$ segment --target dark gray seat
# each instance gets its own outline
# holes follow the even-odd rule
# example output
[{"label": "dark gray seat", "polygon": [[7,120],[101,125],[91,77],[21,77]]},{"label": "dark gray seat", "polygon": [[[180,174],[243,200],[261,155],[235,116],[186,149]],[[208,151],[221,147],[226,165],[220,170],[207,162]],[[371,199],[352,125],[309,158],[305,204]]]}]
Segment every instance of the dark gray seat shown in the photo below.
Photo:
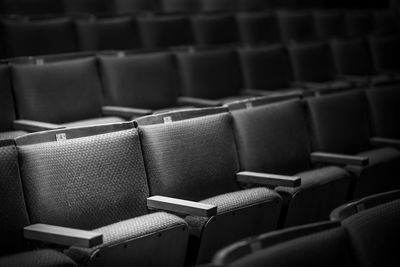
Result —
[{"label": "dark gray seat", "polygon": [[327,40],[338,37],[345,37],[347,34],[346,22],[344,13],[340,10],[324,9],[326,10],[318,10],[314,11],[314,18],[318,36],[320,39]]},{"label": "dark gray seat", "polygon": [[298,43],[314,41],[317,39],[317,32],[312,13],[309,11],[288,11],[278,11],[277,14],[278,19],[282,38],[282,41],[289,43],[294,42]]}]

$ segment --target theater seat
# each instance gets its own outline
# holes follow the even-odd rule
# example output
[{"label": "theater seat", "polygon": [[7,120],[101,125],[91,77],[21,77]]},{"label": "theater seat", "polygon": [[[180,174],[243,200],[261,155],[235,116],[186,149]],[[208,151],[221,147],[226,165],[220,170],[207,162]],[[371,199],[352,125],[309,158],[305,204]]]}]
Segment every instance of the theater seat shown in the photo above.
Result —
[{"label": "theater seat", "polygon": [[280,27],[281,34],[282,36],[282,40],[287,43],[291,43],[293,42],[298,43],[314,41],[317,39],[317,33],[316,28],[312,14],[310,11],[290,11],[278,11],[277,15]]},{"label": "theater seat", "polygon": [[[24,188],[24,193],[31,224],[25,231],[36,233],[36,235],[24,236],[35,241],[46,241],[52,243],[65,242],[62,237],[48,240],[43,233],[52,226],[64,227],[60,234],[68,235],[72,228],[83,230],[89,235],[101,235],[103,240],[83,246],[74,239],[63,244],[68,249],[64,252],[81,265],[102,266],[152,265],[183,266],[188,233],[185,221],[176,216],[162,212],[149,212],[146,204],[149,192],[139,140],[138,132],[131,122],[94,127],[78,128],[32,134],[16,140],[20,163],[20,170]],[[39,228],[39,233],[35,232],[38,223],[46,225]]]},{"label": "theater seat", "polygon": [[356,198],[363,197],[372,194],[400,188],[399,172],[400,152],[397,150],[387,145],[377,148],[372,146],[371,141],[370,124],[368,114],[367,100],[364,91],[360,90],[354,90],[353,92],[341,93],[307,100],[307,103],[313,139],[314,151],[343,154],[357,156],[362,158],[369,159],[369,164],[360,162],[349,164],[345,168],[355,176],[355,187],[353,197]]},{"label": "theater seat", "polygon": [[386,36],[377,36],[369,38],[369,42],[371,49],[372,54],[375,67],[378,71],[394,75],[398,75],[400,71],[400,53],[398,49],[400,42],[400,37],[396,35],[390,35]]},{"label": "theater seat", "polygon": [[158,10],[162,13],[189,13],[194,12],[197,8],[196,1],[192,0],[157,0],[155,1],[157,9]]},{"label": "theater seat", "polygon": [[304,107],[302,101],[298,99],[283,101],[270,104],[267,97],[239,102],[229,105],[234,122],[234,127],[241,168],[249,171],[301,177],[301,185],[295,188],[279,186],[274,189],[283,197],[285,210],[281,217],[281,224],[285,227],[314,222],[328,220],[330,212],[336,207],[345,203],[350,192],[350,175],[342,168],[327,165],[322,167],[314,166],[311,161],[311,142]]},{"label": "theater seat", "polygon": [[62,0],[63,7],[66,14],[85,14],[83,13],[90,14],[105,14],[110,13],[110,10],[113,10],[113,1],[109,0]]},{"label": "theater seat", "polygon": [[73,267],[78,266],[73,260],[67,257],[61,253],[56,251],[47,249],[32,251],[20,253],[0,258],[0,266],[9,267]]},{"label": "theater seat", "polygon": [[399,34],[400,30],[400,26],[399,21],[398,14],[389,9],[385,9],[381,10],[373,10],[374,33],[374,34],[379,35],[392,35]]},{"label": "theater seat", "polygon": [[327,9],[323,10],[318,10],[314,11],[314,19],[317,31],[318,37],[322,40],[328,40],[332,38],[343,37],[347,36],[347,31],[345,17],[344,13],[340,10],[334,10]]},{"label": "theater seat", "polygon": [[368,36],[366,35],[372,34],[374,29],[373,24],[372,13],[371,15],[370,10],[364,9],[356,9],[352,10],[347,10],[345,11],[347,31],[348,32],[348,36],[357,37]]},{"label": "theater seat", "polygon": [[225,108],[210,108],[199,110],[191,110],[153,115],[137,119],[141,136],[141,141],[151,194],[171,197],[175,197],[207,204],[211,204],[217,206],[217,213],[213,216],[185,216],[186,220],[189,224],[190,236],[187,264],[208,263],[215,251],[230,243],[247,236],[269,231],[276,228],[281,205],[281,197],[275,192],[265,187],[255,187],[247,189],[239,185],[236,177],[239,166],[233,132],[231,127],[232,119]]}]

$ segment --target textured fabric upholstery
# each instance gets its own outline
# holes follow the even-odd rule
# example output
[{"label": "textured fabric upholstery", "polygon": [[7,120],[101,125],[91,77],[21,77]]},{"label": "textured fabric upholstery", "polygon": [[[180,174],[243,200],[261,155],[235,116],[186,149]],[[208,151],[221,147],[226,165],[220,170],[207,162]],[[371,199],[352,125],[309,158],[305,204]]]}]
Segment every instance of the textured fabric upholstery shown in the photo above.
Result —
[{"label": "textured fabric upholstery", "polygon": [[392,86],[394,87],[380,88],[367,91],[367,97],[368,97],[372,126],[374,135],[377,136],[400,139],[400,124],[398,123],[400,119],[400,107],[399,103],[400,99],[400,91],[397,86]]},{"label": "textured fabric upholstery", "polygon": [[306,100],[307,102],[314,143],[314,150],[336,153],[354,154],[362,151],[368,149],[369,145],[369,129],[368,112],[365,94],[360,90]]},{"label": "textured fabric upholstery", "polygon": [[150,49],[161,48],[165,48],[175,46],[181,46],[190,44],[192,40],[190,25],[189,21],[187,17],[177,15],[175,16],[144,17],[138,17],[138,25],[140,30],[141,38],[144,47]]},{"label": "textured fabric upholstery", "polygon": [[146,201],[148,190],[143,161],[140,155],[140,147],[138,135],[136,129],[122,131],[67,140],[62,142],[52,142],[21,146],[19,147],[20,163],[28,209],[32,223],[44,223],[62,226],[89,230],[123,220],[147,214]]},{"label": "textured fabric upholstery", "polygon": [[7,65],[3,64],[4,65],[0,65],[0,132],[8,131],[12,130],[12,123],[16,117],[14,104],[11,87],[10,80],[10,74],[9,69]]},{"label": "textured fabric upholstery", "polygon": [[398,241],[400,237],[400,232],[398,227],[400,222],[400,200],[396,200],[358,213],[348,218],[341,223],[346,229],[350,237],[352,249],[354,253],[357,265],[360,266],[370,267],[375,266],[398,266]]},{"label": "textured fabric upholstery", "polygon": [[392,36],[376,37],[370,37],[370,44],[374,62],[377,69],[380,70],[400,70],[400,53],[398,49],[400,45],[400,38],[396,35]]},{"label": "textured fabric upholstery", "polygon": [[13,139],[19,136],[21,136],[27,133],[23,131],[7,131],[5,132],[0,132],[0,140]]},{"label": "textured fabric upholstery", "polygon": [[346,24],[348,32],[348,35],[353,36],[361,36],[371,34],[373,30],[373,23],[371,13],[367,10],[349,10],[345,12],[346,18]]},{"label": "textured fabric upholstery", "polygon": [[274,14],[269,12],[253,12],[251,13],[240,13],[236,15],[236,21],[237,21],[240,40],[242,43],[251,45],[261,43],[276,43],[280,41],[280,34],[278,22]]},{"label": "textured fabric upholstery", "polygon": [[345,17],[343,12],[338,10],[319,10],[314,13],[314,18],[318,35],[321,38],[325,39],[329,39],[335,37],[344,37],[347,33],[346,28]]},{"label": "textured fabric upholstery", "polygon": [[119,222],[96,229],[93,229],[94,232],[103,234],[103,243],[100,245],[89,249],[85,249],[77,247],[72,247],[65,251],[67,255],[68,255],[76,261],[82,263],[87,263],[90,257],[95,251],[104,247],[110,247],[128,241],[159,232],[163,230],[186,225],[185,221],[176,216],[162,212],[159,212],[150,214]]},{"label": "textured fabric upholstery", "polygon": [[242,85],[241,73],[239,61],[235,53],[230,50],[213,50],[211,51],[200,51],[192,53],[178,53],[177,56],[178,65],[181,78],[181,88],[183,95],[187,96],[203,98],[216,99],[231,96],[239,95],[239,90],[243,88]]},{"label": "textured fabric upholstery", "polygon": [[55,123],[65,123],[92,118],[100,117],[101,113],[102,99],[102,87],[98,76],[95,59],[91,58],[79,59],[48,63],[43,65],[25,64],[16,64],[12,66],[12,77],[18,110],[19,118]]},{"label": "textured fabric upholstery", "polygon": [[120,58],[113,56],[106,56],[100,57],[100,69],[104,87],[106,102],[107,105],[112,105],[138,108],[157,109],[176,106],[179,87],[177,74],[174,68],[173,56],[168,53],[150,53],[152,54],[133,55]]},{"label": "textured fabric upholstery", "polygon": [[89,20],[80,19],[75,21],[75,24],[78,37],[80,50],[89,51],[119,49],[131,49],[140,47],[140,41],[137,26],[130,17],[116,17],[114,18],[108,18]]},{"label": "textured fabric upholstery", "polygon": [[231,130],[231,119],[227,113],[179,121],[169,124],[159,124],[140,127],[143,151],[150,187],[151,195],[161,195],[197,201],[221,194],[233,191],[237,188],[235,175],[239,168],[233,134]]},{"label": "textured fabric upholstery", "polygon": [[340,227],[312,234],[281,243],[253,253],[238,260],[228,266],[235,267],[240,267],[251,266],[256,267],[267,266],[271,267],[286,266],[297,266],[301,267],[312,266],[327,266],[331,267],[344,266],[353,266],[352,259],[350,253],[350,248],[346,232],[343,228],[338,228]]},{"label": "textured fabric upholstery", "polygon": [[113,123],[126,121],[124,119],[117,117],[101,117],[103,118],[90,119],[84,120],[68,123],[62,124],[63,126],[70,127],[77,127],[95,125]]},{"label": "textured fabric upholstery", "polygon": [[234,18],[230,16],[222,15],[200,15],[191,17],[191,23],[193,34],[195,44],[201,46],[224,44],[236,43],[239,39],[237,26]]},{"label": "textured fabric upholstery", "polygon": [[48,19],[28,21],[20,20],[3,20],[2,22],[6,54],[7,57],[27,56],[49,54],[72,52],[77,50],[76,38],[74,34],[72,23],[68,18],[57,18],[55,19]]},{"label": "textured fabric upholstery", "polygon": [[316,39],[317,35],[316,28],[314,24],[314,20],[311,12],[305,11],[307,12],[301,11],[284,11],[278,12],[278,16],[282,37],[283,41],[289,42],[292,41],[298,42],[311,41]]},{"label": "textured fabric upholstery", "polygon": [[239,54],[244,78],[245,88],[269,90],[274,90],[288,88],[290,87],[290,82],[294,80],[290,59],[287,50],[282,46],[278,45],[276,46],[267,46],[258,48],[244,49],[239,50]]},{"label": "textured fabric upholstery", "polygon": [[301,101],[296,100],[261,106],[232,112],[234,120],[234,126],[239,153],[241,169],[250,171],[285,174],[293,174],[310,168],[310,142],[308,137],[307,122]]},{"label": "textured fabric upholstery", "polygon": [[2,255],[19,252],[24,248],[22,232],[22,228],[28,225],[29,221],[25,205],[21,182],[19,174],[17,154],[15,146],[0,146],[0,194],[1,198],[0,205],[0,234],[2,238],[2,242],[0,242],[0,255]]},{"label": "textured fabric upholstery", "polygon": [[74,261],[62,254],[62,253],[51,250],[41,250],[26,252],[5,257],[0,258],[0,266],[5,267],[72,267],[77,266]]}]

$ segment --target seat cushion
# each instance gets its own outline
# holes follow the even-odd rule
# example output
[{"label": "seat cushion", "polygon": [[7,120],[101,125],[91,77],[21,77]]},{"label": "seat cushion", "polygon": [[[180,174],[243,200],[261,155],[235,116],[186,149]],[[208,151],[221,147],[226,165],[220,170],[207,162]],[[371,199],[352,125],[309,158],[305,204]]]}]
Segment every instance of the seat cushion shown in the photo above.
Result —
[{"label": "seat cushion", "polygon": [[32,251],[21,253],[5,257],[0,258],[0,266],[7,267],[70,267],[77,266],[73,260],[61,253],[53,250],[49,250],[45,249],[47,250],[42,250]]},{"label": "seat cushion", "polygon": [[72,247],[64,252],[80,264],[87,264],[90,259],[91,255],[100,249],[117,245],[136,239],[142,238],[155,233],[172,228],[187,225],[185,221],[177,216],[162,212],[158,212],[146,215],[130,219],[92,230],[93,232],[102,233],[103,235],[103,242],[101,245],[88,249],[76,247]]},{"label": "seat cushion", "polygon": [[27,133],[23,131],[8,131],[6,132],[0,132],[0,140],[11,139],[13,139],[19,136],[21,136]]},{"label": "seat cushion", "polygon": [[117,117],[102,117],[100,118],[91,119],[85,120],[77,121],[69,123],[63,124],[61,125],[68,127],[77,127],[95,125],[104,124],[121,122],[125,121],[124,119]]}]

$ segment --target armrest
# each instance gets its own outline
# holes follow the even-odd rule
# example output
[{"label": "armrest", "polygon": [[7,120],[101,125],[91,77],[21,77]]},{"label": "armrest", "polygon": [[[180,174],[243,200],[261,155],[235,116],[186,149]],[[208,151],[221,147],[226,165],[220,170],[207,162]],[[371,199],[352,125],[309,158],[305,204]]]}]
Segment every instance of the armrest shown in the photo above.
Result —
[{"label": "armrest", "polygon": [[372,137],[370,141],[372,145],[376,147],[380,147],[387,146],[396,148],[400,149],[400,139],[394,139],[379,137],[374,137],[373,139]]},{"label": "armrest", "polygon": [[368,157],[356,156],[352,156],[339,154],[329,153],[317,152],[313,152],[315,153],[311,153],[311,160],[314,162],[318,162],[331,164],[344,165],[366,166],[369,164],[369,159]]},{"label": "armrest", "polygon": [[325,84],[316,82],[297,81],[296,81],[292,82],[291,83],[292,86],[302,88],[315,90],[328,88],[327,87]]},{"label": "armrest", "polygon": [[104,106],[103,105],[102,110],[103,115],[108,116],[115,116],[130,119],[134,117],[149,115],[153,113],[153,111],[148,109],[142,109],[125,107],[113,106]]},{"label": "armrest", "polygon": [[66,127],[61,125],[56,124],[43,122],[28,120],[15,120],[13,123],[13,128],[16,130],[20,130],[28,132],[35,132],[49,130],[62,129]]},{"label": "armrest", "polygon": [[370,82],[370,78],[368,76],[364,76],[348,75],[341,75],[337,77],[346,81],[348,81],[354,83],[356,85],[364,85],[369,83]]},{"label": "armrest", "polygon": [[189,97],[179,97],[178,99],[178,103],[181,105],[191,105],[195,107],[210,107],[221,106],[223,103],[219,101],[215,100],[206,99]]},{"label": "armrest", "polygon": [[179,199],[160,196],[152,196],[147,199],[147,207],[150,209],[155,209],[162,210],[175,213],[205,217],[209,217],[213,216],[217,214],[217,206],[213,205],[196,202],[183,200]]},{"label": "armrest", "polygon": [[99,245],[103,243],[103,234],[98,233],[70,228],[56,226],[43,224],[35,224],[23,228],[24,239],[40,241],[59,245],[70,246],[76,246],[84,248],[90,248]]},{"label": "armrest", "polygon": [[303,96],[303,89],[297,88],[293,88],[293,89],[270,91],[266,90],[250,89],[245,89],[241,91],[242,96],[243,95],[256,96],[277,97],[281,97],[294,98]]},{"label": "armrest", "polygon": [[241,172],[237,173],[237,181],[242,183],[246,183],[262,185],[278,186],[293,187],[297,187],[301,185],[301,178],[299,177],[293,176],[289,176],[270,174],[264,173],[250,172],[244,171],[246,172]]}]

